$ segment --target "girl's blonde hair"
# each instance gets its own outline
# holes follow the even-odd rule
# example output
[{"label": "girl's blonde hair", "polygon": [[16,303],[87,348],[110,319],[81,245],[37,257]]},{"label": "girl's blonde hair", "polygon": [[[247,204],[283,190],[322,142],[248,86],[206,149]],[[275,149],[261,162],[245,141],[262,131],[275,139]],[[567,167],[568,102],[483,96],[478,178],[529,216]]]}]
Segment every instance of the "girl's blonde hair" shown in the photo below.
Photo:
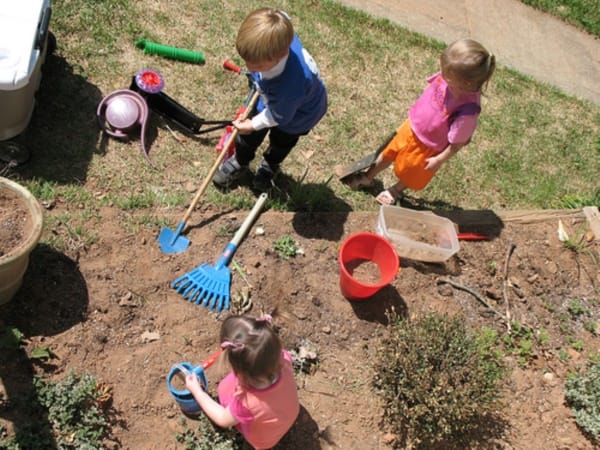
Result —
[{"label": "girl's blonde hair", "polygon": [[289,49],[294,37],[294,29],[288,16],[283,12],[279,10],[271,8],[263,8],[254,11],[248,15],[242,23],[239,29],[236,41],[236,48],[239,54],[246,62],[259,63],[267,61],[272,61],[282,58]]},{"label": "girl's blonde hair", "polygon": [[468,83],[472,85],[473,89],[479,91],[490,79],[496,67],[495,56],[491,53],[477,41],[470,39],[462,39],[452,43],[445,49],[440,58],[440,62],[442,74]]},{"label": "girl's blonde hair", "polygon": [[280,361],[282,348],[281,342],[271,325],[271,318],[268,314],[260,318],[254,318],[247,316],[230,316],[223,322],[220,335],[221,345],[224,351],[224,356],[228,361],[236,375],[244,385],[250,384],[254,381],[266,379],[272,380],[279,374],[281,367]]}]

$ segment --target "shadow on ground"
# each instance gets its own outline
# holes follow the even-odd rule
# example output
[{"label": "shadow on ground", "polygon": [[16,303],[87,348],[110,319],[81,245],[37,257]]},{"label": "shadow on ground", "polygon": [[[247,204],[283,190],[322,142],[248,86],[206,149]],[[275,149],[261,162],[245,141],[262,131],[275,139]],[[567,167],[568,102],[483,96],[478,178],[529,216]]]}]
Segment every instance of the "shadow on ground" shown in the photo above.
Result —
[{"label": "shadow on ground", "polygon": [[51,358],[32,359],[22,348],[21,342],[32,337],[39,339],[39,349],[44,350],[44,338],[58,334],[84,321],[87,315],[88,301],[88,293],[86,283],[75,261],[45,245],[39,244],[31,254],[28,268],[23,279],[23,285],[12,300],[0,308],[0,350],[2,357],[0,368],[0,377],[7,398],[0,397],[0,417],[12,422],[15,428],[16,441],[24,448],[33,448],[30,446],[40,442],[47,443],[48,448],[55,448],[51,425],[48,421],[46,412],[38,402],[34,382],[35,366],[42,367],[45,372],[51,372],[54,368]]},{"label": "shadow on ground", "polygon": [[[101,152],[98,142],[100,133],[95,114],[97,106],[102,97],[100,90],[81,76],[74,73],[73,68],[66,59],[54,54],[47,55],[42,68],[42,78],[40,86],[35,96],[36,103],[33,115],[27,128],[18,138],[20,144],[28,148],[30,155],[29,161],[16,169],[23,178],[38,178],[59,183],[84,183],[87,177],[88,167],[94,153]],[[65,170],[66,165],[70,170]]]}]

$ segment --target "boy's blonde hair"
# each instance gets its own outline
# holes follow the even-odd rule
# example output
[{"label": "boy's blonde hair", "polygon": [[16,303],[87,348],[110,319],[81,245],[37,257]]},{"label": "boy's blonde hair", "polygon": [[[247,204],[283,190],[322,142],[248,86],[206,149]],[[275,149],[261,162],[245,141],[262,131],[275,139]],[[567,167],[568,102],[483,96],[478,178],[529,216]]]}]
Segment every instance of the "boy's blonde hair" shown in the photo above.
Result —
[{"label": "boy's blonde hair", "polygon": [[471,39],[462,39],[452,43],[445,49],[440,58],[440,62],[442,74],[471,84],[474,90],[481,90],[484,85],[489,81],[495,69],[495,56],[478,42]]},{"label": "boy's blonde hair", "polygon": [[239,29],[236,41],[236,48],[240,56],[247,62],[258,63],[277,60],[283,57],[289,49],[294,37],[294,30],[290,20],[286,14],[279,10],[271,8],[264,8],[251,12],[242,23]]},{"label": "boy's blonde hair", "polygon": [[282,348],[281,342],[271,325],[269,317],[254,318],[247,316],[229,316],[222,324],[220,336],[221,346],[224,350],[224,355],[230,364],[234,372],[243,384],[249,385],[254,381],[266,379],[273,380],[279,373],[281,369],[280,361]]}]

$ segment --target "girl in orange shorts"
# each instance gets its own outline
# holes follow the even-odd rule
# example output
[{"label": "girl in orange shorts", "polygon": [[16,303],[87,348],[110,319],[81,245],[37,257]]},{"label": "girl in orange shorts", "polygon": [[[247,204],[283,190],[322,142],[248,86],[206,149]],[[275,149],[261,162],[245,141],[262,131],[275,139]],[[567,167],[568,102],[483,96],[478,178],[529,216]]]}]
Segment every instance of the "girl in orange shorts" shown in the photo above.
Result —
[{"label": "girl in orange shorts", "polygon": [[480,44],[470,39],[462,39],[453,43],[445,49],[440,58],[441,71],[428,78],[428,85],[419,98],[409,110],[407,120],[403,123],[369,170],[350,181],[350,186],[355,189],[370,186],[375,176],[393,163],[394,173],[399,181],[394,185],[378,194],[377,199],[379,203],[388,205],[394,204],[404,189],[420,190],[425,188],[439,168],[461,148],[469,143],[472,135],[477,126],[477,121],[480,111],[480,98],[482,89],[493,74],[495,67],[495,57]]}]

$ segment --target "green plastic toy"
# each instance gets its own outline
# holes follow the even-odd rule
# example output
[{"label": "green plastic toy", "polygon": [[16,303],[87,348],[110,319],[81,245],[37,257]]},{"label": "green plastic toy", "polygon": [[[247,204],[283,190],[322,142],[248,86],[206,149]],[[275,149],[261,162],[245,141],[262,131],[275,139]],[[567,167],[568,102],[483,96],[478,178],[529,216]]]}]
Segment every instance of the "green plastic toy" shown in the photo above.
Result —
[{"label": "green plastic toy", "polygon": [[172,59],[199,64],[203,64],[205,60],[203,53],[171,46],[161,44],[143,39],[139,39],[135,44],[138,48],[143,49],[145,54],[153,54]]}]

